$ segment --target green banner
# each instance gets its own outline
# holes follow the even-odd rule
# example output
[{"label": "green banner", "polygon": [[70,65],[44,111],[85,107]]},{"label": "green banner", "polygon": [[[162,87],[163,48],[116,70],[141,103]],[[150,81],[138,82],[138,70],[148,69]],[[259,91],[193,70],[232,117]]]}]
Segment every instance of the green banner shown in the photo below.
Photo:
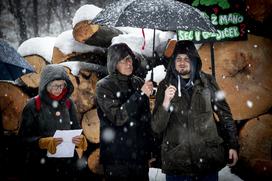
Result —
[{"label": "green banner", "polygon": [[211,22],[215,27],[217,31],[216,33],[196,31],[188,31],[178,30],[177,32],[178,40],[189,40],[193,41],[197,43],[210,42],[224,41],[233,40],[247,40],[247,32],[245,20],[245,5],[244,1],[240,0],[184,0],[180,0],[180,1],[188,4],[197,8],[205,14],[209,18]]}]

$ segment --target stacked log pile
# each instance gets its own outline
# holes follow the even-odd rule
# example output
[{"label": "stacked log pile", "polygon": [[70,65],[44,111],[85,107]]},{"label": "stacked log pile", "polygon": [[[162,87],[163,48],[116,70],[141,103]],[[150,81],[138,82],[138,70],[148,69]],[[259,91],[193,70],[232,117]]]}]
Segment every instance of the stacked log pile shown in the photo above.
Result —
[{"label": "stacked log pile", "polygon": [[[272,119],[271,115],[272,99],[272,70],[272,54],[271,50],[272,46],[272,40],[264,37],[249,34],[247,41],[234,41],[215,43],[214,46],[215,56],[216,78],[220,88],[224,91],[232,112],[236,123],[247,122],[239,130],[239,137],[241,145],[240,158],[240,162],[246,173],[249,169],[253,175],[268,177],[272,175],[271,157],[272,133]],[[21,77],[22,85],[17,85],[7,82],[0,82],[0,108],[2,116],[4,129],[7,134],[17,134],[20,126],[20,115],[24,106],[29,98],[36,94],[39,83],[40,73],[43,67],[48,63],[61,64],[66,67],[67,72],[75,88],[72,98],[77,107],[81,124],[85,135],[92,148],[86,153],[85,157],[88,158],[88,167],[94,173],[99,174],[103,174],[103,169],[99,163],[99,149],[100,135],[99,128],[100,124],[96,113],[95,96],[95,86],[97,81],[105,76],[105,71],[102,67],[106,67],[106,49],[111,43],[111,39],[123,33],[118,30],[111,28],[92,24],[91,20],[84,20],[77,23],[71,32],[70,30],[71,35],[64,44],[71,46],[72,51],[66,51],[56,42],[53,49],[51,62],[45,61],[45,57],[36,54],[25,56],[25,59],[35,68],[36,72]],[[210,56],[210,49],[209,44],[203,44],[199,50],[202,61],[202,67],[205,72],[211,73]],[[248,13],[257,18],[267,18],[264,14],[260,12],[256,6],[251,6]],[[170,57],[175,46],[175,41],[169,41],[169,45],[165,51],[163,56]],[[86,66],[78,67],[76,74],[74,71],[75,65],[68,65],[75,62],[80,63],[87,63]],[[85,51],[79,51],[73,48],[75,45],[84,47]],[[24,91],[23,87],[29,87],[32,93]],[[151,100],[151,110],[153,107],[154,97]],[[248,0],[247,3],[253,3]],[[141,63],[146,61],[142,59]]]}]

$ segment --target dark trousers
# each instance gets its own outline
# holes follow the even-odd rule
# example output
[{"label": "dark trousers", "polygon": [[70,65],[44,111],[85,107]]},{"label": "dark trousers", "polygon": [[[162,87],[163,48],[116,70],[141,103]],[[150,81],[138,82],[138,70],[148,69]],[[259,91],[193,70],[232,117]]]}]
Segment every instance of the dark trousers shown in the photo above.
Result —
[{"label": "dark trousers", "polygon": [[105,181],[149,181],[149,177],[148,173],[149,169],[147,165],[140,165],[126,164],[122,165],[117,164],[113,165],[104,165],[105,175]]},{"label": "dark trousers", "polygon": [[218,181],[218,172],[214,172],[216,173],[206,174],[208,175],[194,176],[188,176],[172,175],[166,175],[166,181]]}]

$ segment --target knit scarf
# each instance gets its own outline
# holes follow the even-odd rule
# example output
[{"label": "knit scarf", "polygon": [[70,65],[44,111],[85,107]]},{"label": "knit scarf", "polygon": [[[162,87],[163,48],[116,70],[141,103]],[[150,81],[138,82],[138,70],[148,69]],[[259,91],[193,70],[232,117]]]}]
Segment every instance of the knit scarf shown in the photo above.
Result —
[{"label": "knit scarf", "polygon": [[48,93],[49,98],[53,99],[51,100],[59,101],[64,98],[68,91],[68,89],[66,88],[64,88],[60,95],[56,96],[50,93]]}]

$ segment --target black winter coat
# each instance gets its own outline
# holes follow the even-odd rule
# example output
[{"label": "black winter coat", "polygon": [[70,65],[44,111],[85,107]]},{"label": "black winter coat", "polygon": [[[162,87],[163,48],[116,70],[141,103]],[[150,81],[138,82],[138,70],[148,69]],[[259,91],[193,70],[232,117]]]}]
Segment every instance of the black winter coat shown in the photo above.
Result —
[{"label": "black winter coat", "polygon": [[[100,122],[100,132],[101,136],[100,143],[100,161],[105,165],[124,165],[129,164],[134,165],[147,166],[148,159],[150,158],[152,143],[152,132],[150,122],[151,116],[148,97],[144,94],[142,94],[140,90],[144,82],[139,78],[135,76],[124,76],[120,74],[114,73],[97,82],[96,90],[98,107],[97,109]],[[109,140],[106,135],[113,135]]]},{"label": "black winter coat", "polygon": [[[219,90],[215,81],[211,81],[211,76],[200,72],[200,79],[196,81],[192,89],[192,98],[183,88],[181,97],[178,97],[177,92],[171,102],[170,110],[166,111],[162,106],[164,96],[164,92],[169,83],[165,80],[160,83],[156,97],[154,112],[153,111],[154,117],[152,121],[152,127],[154,131],[163,135],[162,150],[161,149],[162,159],[162,169],[164,173],[179,175],[192,175],[190,176],[205,174],[219,170],[225,166],[227,162],[227,155],[226,151],[231,148],[238,150],[237,133],[228,104],[224,100],[213,102],[212,98],[214,93]],[[220,122],[216,123],[213,113],[215,111],[220,119]]]},{"label": "black winter coat", "polygon": [[[67,171],[67,177],[73,168],[69,169],[73,163],[75,164],[76,159],[78,158],[75,151],[74,158],[47,158],[47,149],[40,149],[38,143],[39,139],[45,137],[52,137],[57,130],[64,130],[79,129],[81,128],[79,122],[77,118],[77,113],[75,105],[71,99],[69,98],[73,91],[73,86],[69,78],[66,74],[65,69],[61,66],[53,66],[53,67],[49,65],[45,68],[41,77],[39,89],[39,94],[41,102],[40,108],[39,112],[37,109],[34,98],[30,99],[27,103],[22,113],[22,123],[19,131],[19,135],[22,139],[23,144],[26,152],[26,160],[28,168],[26,169],[33,169],[32,173],[27,173],[32,175],[39,174],[42,169],[45,173],[47,169],[58,169],[63,170],[64,173],[60,173],[57,175],[64,175]],[[61,80],[66,80],[67,86],[67,94],[59,101],[55,102],[51,99],[49,97],[46,90],[46,86],[53,80]],[[66,104],[68,98],[70,102],[69,108]],[[53,173],[48,172],[47,175],[48,176]],[[40,176],[40,179],[44,178]]]}]

